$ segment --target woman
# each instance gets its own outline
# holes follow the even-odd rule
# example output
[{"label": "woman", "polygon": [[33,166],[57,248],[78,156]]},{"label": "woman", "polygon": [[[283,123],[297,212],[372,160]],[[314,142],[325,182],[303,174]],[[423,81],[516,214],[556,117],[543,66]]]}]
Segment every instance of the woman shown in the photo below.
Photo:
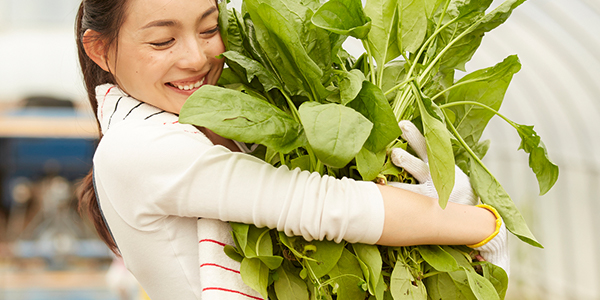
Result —
[{"label": "woman", "polygon": [[[249,155],[241,153],[235,142],[223,138],[206,129],[177,123],[177,115],[189,95],[205,84],[216,84],[224,63],[217,56],[225,50],[219,33],[217,4],[212,0],[84,0],[79,10],[77,22],[77,40],[80,62],[90,102],[95,111],[102,135],[94,160],[93,172],[86,177],[80,193],[80,206],[91,218],[100,236],[114,252],[121,254],[128,268],[136,277],[152,299],[197,299],[201,298],[196,225],[198,217],[255,224],[260,227],[276,228],[290,235],[301,235],[307,239],[323,239],[397,246],[424,244],[474,244],[490,240],[504,244],[506,237],[504,228],[498,236],[499,217],[480,207],[450,203],[445,210],[440,210],[437,200],[402,189],[346,179],[341,180],[285,168],[275,168]],[[507,251],[504,246],[490,252],[490,257]]]}]

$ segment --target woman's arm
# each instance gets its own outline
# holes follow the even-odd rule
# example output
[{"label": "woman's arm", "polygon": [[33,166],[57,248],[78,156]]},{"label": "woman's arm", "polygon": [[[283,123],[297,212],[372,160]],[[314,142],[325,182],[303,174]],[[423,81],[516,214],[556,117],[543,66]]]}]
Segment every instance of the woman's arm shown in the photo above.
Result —
[{"label": "woman's arm", "polygon": [[437,200],[408,191],[388,186],[378,185],[384,201],[385,217],[383,232],[377,244],[392,246],[400,246],[430,244],[442,244],[453,245],[476,244],[491,235],[495,229],[495,216],[489,211],[483,208],[453,203],[449,202],[445,210],[440,207]]}]

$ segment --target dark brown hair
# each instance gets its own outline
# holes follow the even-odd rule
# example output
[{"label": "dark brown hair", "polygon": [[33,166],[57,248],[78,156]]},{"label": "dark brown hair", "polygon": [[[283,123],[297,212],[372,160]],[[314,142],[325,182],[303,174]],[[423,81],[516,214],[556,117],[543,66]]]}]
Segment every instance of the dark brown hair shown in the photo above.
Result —
[{"label": "dark brown hair", "polygon": [[[125,14],[127,0],[83,0],[79,8],[76,19],[76,39],[79,61],[89,101],[98,122],[97,109],[98,105],[95,90],[96,86],[106,83],[116,84],[115,77],[109,72],[105,71],[89,58],[85,51],[84,44],[92,41],[84,40],[84,33],[89,29],[98,33],[92,38],[103,40],[106,52],[112,46],[117,44],[119,29],[123,23]],[[101,214],[93,184],[93,168],[82,181],[77,191],[77,196],[79,203],[79,210],[80,214],[88,217],[93,224],[99,236],[115,254],[120,255],[117,246]],[[98,129],[102,138],[99,122]]]}]

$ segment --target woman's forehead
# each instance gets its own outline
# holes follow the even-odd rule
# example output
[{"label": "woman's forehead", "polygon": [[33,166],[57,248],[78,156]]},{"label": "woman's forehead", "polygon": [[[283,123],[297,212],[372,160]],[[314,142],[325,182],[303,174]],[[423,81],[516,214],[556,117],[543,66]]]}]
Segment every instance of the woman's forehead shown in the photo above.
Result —
[{"label": "woman's forehead", "polygon": [[216,0],[129,0],[124,22],[140,29],[148,25],[153,22],[162,21],[173,21],[178,22],[193,20],[200,18],[207,12],[217,7]]}]

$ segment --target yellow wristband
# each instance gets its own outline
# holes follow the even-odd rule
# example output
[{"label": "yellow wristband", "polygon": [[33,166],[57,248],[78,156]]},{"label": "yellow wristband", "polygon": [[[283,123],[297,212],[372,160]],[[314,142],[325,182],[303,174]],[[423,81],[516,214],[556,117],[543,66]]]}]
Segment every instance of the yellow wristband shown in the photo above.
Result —
[{"label": "yellow wristband", "polygon": [[478,207],[484,208],[488,210],[493,213],[496,218],[496,226],[495,230],[492,234],[482,241],[478,243],[471,245],[467,245],[468,247],[473,248],[479,247],[484,245],[494,238],[499,232],[500,229],[502,224],[502,220],[499,214],[495,208],[489,205],[484,204],[475,205]]}]

